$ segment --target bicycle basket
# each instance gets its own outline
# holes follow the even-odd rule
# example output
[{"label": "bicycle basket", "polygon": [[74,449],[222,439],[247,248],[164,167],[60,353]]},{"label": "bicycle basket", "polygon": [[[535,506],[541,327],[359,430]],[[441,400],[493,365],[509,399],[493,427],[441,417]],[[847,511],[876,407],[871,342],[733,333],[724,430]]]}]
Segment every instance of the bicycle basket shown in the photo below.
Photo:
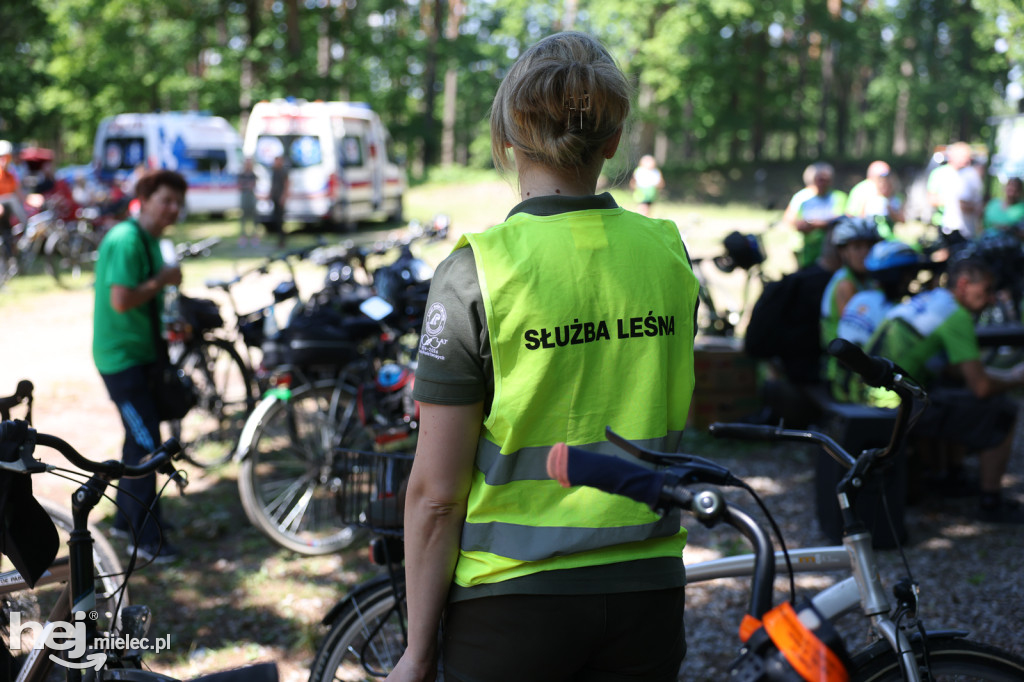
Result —
[{"label": "bicycle basket", "polygon": [[340,472],[340,483],[336,492],[336,506],[343,523],[362,526],[378,534],[400,534],[403,527],[405,485],[412,463],[413,455],[406,453],[380,453],[342,450],[335,462],[336,470]]},{"label": "bicycle basket", "polygon": [[222,327],[224,323],[217,304],[214,300],[199,298],[193,298],[180,295],[179,300],[180,309],[183,317],[193,330],[201,332]]}]

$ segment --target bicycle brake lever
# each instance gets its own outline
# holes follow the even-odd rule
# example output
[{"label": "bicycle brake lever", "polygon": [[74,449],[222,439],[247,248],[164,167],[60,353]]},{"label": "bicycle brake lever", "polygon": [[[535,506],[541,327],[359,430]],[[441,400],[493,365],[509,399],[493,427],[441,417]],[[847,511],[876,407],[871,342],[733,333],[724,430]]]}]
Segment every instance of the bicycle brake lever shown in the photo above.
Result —
[{"label": "bicycle brake lever", "polygon": [[[18,427],[19,422],[8,421],[1,424],[5,433],[15,437],[10,440],[17,440],[17,445],[14,451],[18,458],[17,460],[0,460],[0,470],[21,474],[41,473],[51,470],[53,467],[33,458],[36,442],[36,431],[28,426],[26,422],[20,422],[24,427]],[[20,430],[24,428],[24,438],[17,439],[17,430]]]}]

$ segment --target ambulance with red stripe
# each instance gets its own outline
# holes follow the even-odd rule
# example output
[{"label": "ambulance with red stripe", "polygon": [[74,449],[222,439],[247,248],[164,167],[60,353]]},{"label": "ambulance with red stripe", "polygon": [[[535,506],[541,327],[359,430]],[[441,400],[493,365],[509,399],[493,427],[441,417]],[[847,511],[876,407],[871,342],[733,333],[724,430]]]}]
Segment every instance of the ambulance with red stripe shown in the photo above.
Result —
[{"label": "ambulance with red stripe", "polygon": [[258,220],[269,219],[272,208],[269,198],[271,169],[276,158],[283,155],[289,172],[288,194],[285,204],[285,220],[350,227],[360,220],[383,217],[400,222],[403,217],[403,197],[406,187],[404,170],[389,157],[390,136],[378,115],[363,103],[293,100],[260,101],[253,108],[246,127],[243,145],[244,156],[253,158],[257,181],[256,191]]},{"label": "ambulance with red stripe", "polygon": [[105,118],[99,125],[94,143],[93,163],[101,183],[122,186],[137,167],[179,171],[187,180],[186,209],[188,213],[219,214],[240,208],[237,174],[242,166],[242,140],[238,132],[226,119],[203,112],[189,111],[185,112],[125,113]]}]

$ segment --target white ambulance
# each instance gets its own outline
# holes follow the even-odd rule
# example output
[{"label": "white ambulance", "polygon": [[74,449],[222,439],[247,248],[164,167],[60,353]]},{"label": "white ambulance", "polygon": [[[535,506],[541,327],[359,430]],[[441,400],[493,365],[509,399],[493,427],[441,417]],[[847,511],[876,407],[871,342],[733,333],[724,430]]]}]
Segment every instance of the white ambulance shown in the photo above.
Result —
[{"label": "white ambulance", "polygon": [[406,185],[404,170],[389,157],[390,136],[379,116],[363,103],[281,99],[256,103],[251,113],[244,136],[243,153],[253,159],[257,180],[256,192],[258,218],[265,221],[271,214],[270,189],[271,169],[276,158],[282,155],[289,174],[288,193],[285,205],[285,219],[307,223],[326,223],[338,226],[350,226],[357,221],[378,217],[399,221],[403,220],[403,197]]},{"label": "white ambulance", "polygon": [[187,179],[186,210],[190,213],[220,214],[240,207],[237,175],[242,165],[241,138],[236,129],[224,118],[200,112],[162,112],[158,113],[125,113],[105,118],[101,121],[95,138],[93,160],[101,182],[122,184],[140,164],[150,169],[168,169],[180,172]]}]

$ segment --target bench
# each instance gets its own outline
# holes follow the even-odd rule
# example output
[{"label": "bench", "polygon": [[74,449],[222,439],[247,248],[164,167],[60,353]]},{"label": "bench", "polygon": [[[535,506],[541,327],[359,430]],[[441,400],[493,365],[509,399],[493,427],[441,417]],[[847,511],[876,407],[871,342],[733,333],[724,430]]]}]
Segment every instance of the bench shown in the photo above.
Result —
[{"label": "bench", "polygon": [[[884,472],[883,479],[870,481],[860,493],[854,505],[854,511],[873,535],[873,545],[879,549],[895,547],[897,537],[900,543],[905,542],[907,535],[904,521],[907,481],[907,456],[904,447],[895,454],[896,459]],[[836,402],[821,392],[813,391],[811,395],[819,410],[818,423],[821,431],[829,435],[855,457],[866,448],[883,447],[888,444],[896,418],[895,409]],[[839,544],[842,539],[842,521],[834,489],[847,470],[829,456],[819,456],[816,460],[815,483],[816,511],[820,527],[831,543]],[[887,519],[881,498],[884,491],[896,536]]]}]

